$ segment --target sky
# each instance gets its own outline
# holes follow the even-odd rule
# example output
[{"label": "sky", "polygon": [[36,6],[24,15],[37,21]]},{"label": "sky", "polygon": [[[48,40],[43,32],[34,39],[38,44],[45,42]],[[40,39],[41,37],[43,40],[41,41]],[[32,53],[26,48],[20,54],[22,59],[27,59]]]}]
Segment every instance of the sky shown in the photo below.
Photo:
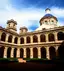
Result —
[{"label": "sky", "polygon": [[24,27],[23,26],[27,27],[29,32],[36,30],[36,27],[37,29],[40,25],[39,21],[45,14],[45,10],[46,8],[50,8],[51,10],[51,14],[55,16],[56,18],[57,16],[58,21],[58,25],[61,26],[63,26],[64,24],[64,3],[63,5],[64,1],[62,0],[0,0],[0,26],[4,27],[5,29],[7,25],[7,20],[14,19],[16,22],[17,20],[17,32],[19,32],[20,27]]}]

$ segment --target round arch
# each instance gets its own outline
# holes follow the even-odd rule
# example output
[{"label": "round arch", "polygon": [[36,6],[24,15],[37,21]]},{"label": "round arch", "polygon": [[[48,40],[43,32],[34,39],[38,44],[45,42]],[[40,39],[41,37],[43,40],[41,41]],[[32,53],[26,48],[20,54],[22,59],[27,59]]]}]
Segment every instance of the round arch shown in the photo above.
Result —
[{"label": "round arch", "polygon": [[21,47],[20,52],[20,58],[23,58],[24,52],[24,51]]},{"label": "round arch", "polygon": [[8,39],[8,43],[9,41],[11,44],[12,40],[12,35],[9,35]]},{"label": "round arch", "polygon": [[4,33],[2,33],[1,37],[1,41],[5,41],[6,37],[6,34]]},{"label": "round arch", "polygon": [[16,43],[17,45],[18,37],[15,37],[14,41],[15,45]]},{"label": "round arch", "polygon": [[38,51],[36,47],[34,48],[33,49],[33,58],[38,58]]},{"label": "round arch", "polygon": [[38,42],[38,38],[35,34],[33,37],[33,41],[34,43]]},{"label": "round arch", "polygon": [[21,37],[20,42],[20,44],[24,44],[24,39],[25,38]]},{"label": "round arch", "polygon": [[4,46],[0,47],[0,58],[3,58],[4,52]]},{"label": "round arch", "polygon": [[28,48],[26,48],[26,58],[30,58],[30,49]]},{"label": "round arch", "polygon": [[50,33],[48,36],[49,41],[55,41],[55,37],[54,34]]},{"label": "round arch", "polygon": [[11,52],[11,48],[10,46],[7,50],[7,58],[10,58]]},{"label": "round arch", "polygon": [[61,45],[58,47],[58,51],[56,52],[58,52],[58,56],[60,59],[64,59],[64,40]]},{"label": "round arch", "polygon": [[50,59],[52,59],[56,58],[56,52],[54,47],[52,45],[49,49]]},{"label": "round arch", "polygon": [[14,51],[14,58],[16,58],[17,52],[17,48],[15,48]]},{"label": "round arch", "polygon": [[46,58],[46,50],[43,46],[41,49],[41,58]]},{"label": "round arch", "polygon": [[58,32],[57,36],[58,38],[58,40],[64,40],[64,33],[62,32]]},{"label": "round arch", "polygon": [[29,43],[30,43],[30,37],[29,36],[25,37],[27,38],[26,42]]},{"label": "round arch", "polygon": [[44,34],[41,34],[40,37],[40,42],[46,42],[46,38]]}]

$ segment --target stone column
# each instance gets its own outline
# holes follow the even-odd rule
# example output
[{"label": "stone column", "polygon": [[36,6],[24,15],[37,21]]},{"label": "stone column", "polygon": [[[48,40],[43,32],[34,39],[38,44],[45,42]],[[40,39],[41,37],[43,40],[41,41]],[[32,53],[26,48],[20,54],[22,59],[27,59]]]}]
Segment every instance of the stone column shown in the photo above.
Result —
[{"label": "stone column", "polygon": [[1,33],[0,31],[0,41],[1,39],[2,31]]},{"label": "stone column", "polygon": [[57,32],[54,32],[55,41],[58,41]]},{"label": "stone column", "polygon": [[58,46],[55,47],[56,56],[58,56]]},{"label": "stone column", "polygon": [[6,37],[5,42],[9,42],[8,41],[9,34],[6,34]]},{"label": "stone column", "polygon": [[40,34],[36,35],[38,36],[38,43],[40,43]]},{"label": "stone column", "polygon": [[26,44],[26,36],[24,36],[24,44]]},{"label": "stone column", "polygon": [[14,43],[15,36],[13,34],[12,43]]},{"label": "stone column", "polygon": [[33,43],[33,36],[31,35],[30,37],[31,41],[29,42]]},{"label": "stone column", "polygon": [[4,52],[4,58],[7,58],[7,51],[8,47],[5,47]]},{"label": "stone column", "polygon": [[14,48],[11,48],[11,58],[15,57],[14,56]]},{"label": "stone column", "polygon": [[30,58],[33,58],[33,48],[30,48]]},{"label": "stone column", "polygon": [[46,42],[48,42],[48,34],[46,32]]},{"label": "stone column", "polygon": [[38,58],[41,58],[41,49],[42,48],[38,47]]},{"label": "stone column", "polygon": [[23,58],[26,58],[26,48],[22,48],[24,49],[24,54]]},{"label": "stone column", "polygon": [[20,44],[20,37],[18,37],[18,44]]},{"label": "stone column", "polygon": [[20,48],[17,48],[17,53],[16,57],[19,58],[20,56]]},{"label": "stone column", "polygon": [[49,47],[46,47],[46,55],[47,59],[51,60],[50,59],[49,50]]}]

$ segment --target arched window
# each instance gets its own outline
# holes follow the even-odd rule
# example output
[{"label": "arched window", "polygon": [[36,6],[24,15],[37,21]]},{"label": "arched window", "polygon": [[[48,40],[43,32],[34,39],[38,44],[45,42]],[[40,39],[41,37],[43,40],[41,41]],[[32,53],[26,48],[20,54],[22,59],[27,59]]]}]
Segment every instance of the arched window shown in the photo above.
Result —
[{"label": "arched window", "polygon": [[17,48],[15,48],[14,51],[14,58],[16,58],[17,52]]},{"label": "arched window", "polygon": [[58,36],[58,40],[64,40],[64,33],[62,32],[60,32],[56,35]]},{"label": "arched window", "polygon": [[26,58],[30,58],[30,49],[28,47],[26,50]]},{"label": "arched window", "polygon": [[45,20],[45,23],[48,24],[47,20]]},{"label": "arched window", "polygon": [[37,48],[33,48],[33,58],[38,58],[38,52]]},{"label": "arched window", "polygon": [[64,60],[64,40],[58,48],[57,53],[57,54],[59,58]]},{"label": "arched window", "polygon": [[17,44],[18,38],[16,37],[15,36],[14,43]]},{"label": "arched window", "polygon": [[54,59],[56,56],[55,48],[51,46],[49,49],[50,59]]},{"label": "arched window", "polygon": [[9,41],[11,44],[12,40],[12,35],[9,35],[8,39],[8,43]]},{"label": "arched window", "polygon": [[1,41],[5,41],[6,37],[6,34],[4,33],[2,33],[1,37]]},{"label": "arched window", "polygon": [[46,42],[46,38],[44,34],[40,35],[40,42]]},{"label": "arched window", "polygon": [[33,41],[34,43],[38,42],[38,38],[35,34],[33,37]]},{"label": "arched window", "polygon": [[26,42],[27,40],[27,43],[30,43],[30,37],[28,35]]},{"label": "arched window", "polygon": [[43,46],[41,49],[41,58],[46,58],[46,50]]},{"label": "arched window", "polygon": [[20,40],[20,43],[23,44],[24,44],[24,40],[23,36]]},{"label": "arched window", "polygon": [[11,48],[10,46],[7,50],[7,58],[10,58],[11,52]]},{"label": "arched window", "polygon": [[2,47],[4,46],[0,47],[0,58],[3,58],[4,52],[4,47]]},{"label": "arched window", "polygon": [[54,34],[50,33],[48,36],[49,41],[55,41],[55,39]]},{"label": "arched window", "polygon": [[24,52],[24,51],[21,47],[20,52],[20,58],[23,58]]}]

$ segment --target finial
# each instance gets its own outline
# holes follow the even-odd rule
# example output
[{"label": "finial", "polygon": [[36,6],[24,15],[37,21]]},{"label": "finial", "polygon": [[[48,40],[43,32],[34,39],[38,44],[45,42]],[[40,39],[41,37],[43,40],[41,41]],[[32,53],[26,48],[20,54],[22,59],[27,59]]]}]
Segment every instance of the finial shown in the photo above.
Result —
[{"label": "finial", "polygon": [[48,8],[47,7],[45,11],[47,14],[50,13],[51,10]]}]

